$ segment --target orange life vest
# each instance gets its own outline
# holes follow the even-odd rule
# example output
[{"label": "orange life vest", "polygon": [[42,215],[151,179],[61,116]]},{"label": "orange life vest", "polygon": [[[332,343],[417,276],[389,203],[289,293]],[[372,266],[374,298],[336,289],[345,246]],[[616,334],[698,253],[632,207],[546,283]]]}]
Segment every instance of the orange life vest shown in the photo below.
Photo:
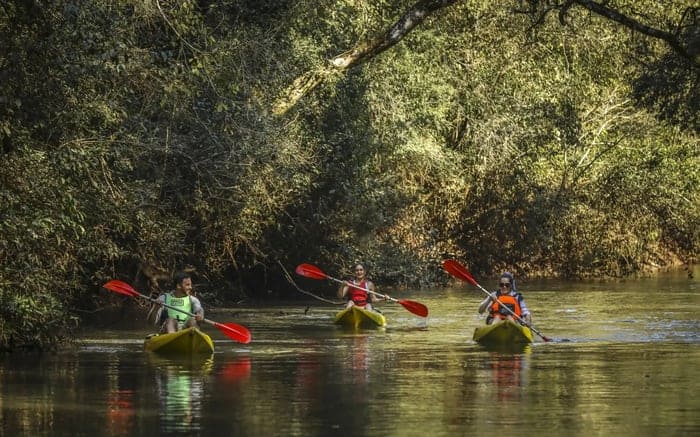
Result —
[{"label": "orange life vest", "polygon": [[500,306],[502,305],[508,308],[519,317],[522,317],[522,312],[520,304],[521,295],[518,292],[514,295],[497,293],[496,295],[498,302],[493,302],[490,308],[490,317],[504,319],[510,316],[512,317],[512,313]]},{"label": "orange life vest", "polygon": [[359,284],[355,284],[355,280],[350,280],[352,281],[348,281],[349,285],[349,289],[348,294],[349,299],[353,301],[356,306],[364,307],[368,303],[369,297],[369,293],[361,288],[367,288],[366,281],[362,280]]}]

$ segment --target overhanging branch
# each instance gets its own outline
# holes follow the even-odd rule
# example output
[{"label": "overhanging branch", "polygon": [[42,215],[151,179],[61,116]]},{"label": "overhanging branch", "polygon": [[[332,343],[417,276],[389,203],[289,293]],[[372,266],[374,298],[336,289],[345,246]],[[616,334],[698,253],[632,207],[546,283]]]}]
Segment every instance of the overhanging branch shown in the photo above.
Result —
[{"label": "overhanging branch", "polygon": [[699,53],[690,53],[686,47],[681,42],[676,34],[652,27],[642,23],[620,12],[605,5],[605,4],[590,0],[568,0],[565,6],[567,10],[571,3],[575,3],[599,15],[623,25],[628,28],[645,35],[665,41],[675,52],[694,63],[696,66],[700,65]]},{"label": "overhanging branch", "polygon": [[294,81],[291,86],[286,89],[273,105],[273,112],[277,115],[283,115],[302,98],[322,83],[328,77],[335,73],[343,73],[351,68],[360,64],[383,52],[396,44],[421,23],[431,14],[440,9],[455,3],[458,0],[420,0],[411,7],[390,29],[381,35],[361,42],[351,49],[331,59],[330,66],[325,66],[306,73]]}]

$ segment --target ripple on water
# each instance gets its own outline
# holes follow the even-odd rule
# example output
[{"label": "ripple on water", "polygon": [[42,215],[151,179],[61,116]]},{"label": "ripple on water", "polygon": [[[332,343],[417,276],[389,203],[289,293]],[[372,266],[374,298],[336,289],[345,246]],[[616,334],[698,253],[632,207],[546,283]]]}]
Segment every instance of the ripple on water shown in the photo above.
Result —
[{"label": "ripple on water", "polygon": [[84,352],[112,353],[121,352],[128,352],[139,351],[143,349],[143,339],[81,339],[78,343],[79,351]]}]

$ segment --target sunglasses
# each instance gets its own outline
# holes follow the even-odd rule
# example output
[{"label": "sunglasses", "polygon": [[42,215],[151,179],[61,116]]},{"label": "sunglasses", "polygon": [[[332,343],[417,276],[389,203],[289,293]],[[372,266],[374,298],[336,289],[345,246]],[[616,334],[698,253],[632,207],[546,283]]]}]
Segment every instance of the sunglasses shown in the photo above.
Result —
[{"label": "sunglasses", "polygon": [[504,287],[508,288],[512,285],[509,283],[500,283],[499,285],[500,287]]}]

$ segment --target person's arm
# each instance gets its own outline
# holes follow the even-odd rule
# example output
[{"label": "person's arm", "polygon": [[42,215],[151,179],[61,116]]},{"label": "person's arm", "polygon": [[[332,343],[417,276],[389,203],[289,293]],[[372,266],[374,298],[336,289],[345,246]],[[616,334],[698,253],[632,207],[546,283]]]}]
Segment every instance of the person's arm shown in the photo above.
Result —
[{"label": "person's arm", "polygon": [[204,318],[204,312],[203,308],[199,299],[195,297],[190,295],[190,299],[192,304],[192,311],[195,315],[195,319],[198,321],[202,321]]},{"label": "person's arm", "polygon": [[[377,294],[369,293],[369,296],[370,302],[374,303],[385,299]],[[373,282],[369,281],[366,281],[366,285],[368,290],[375,292],[376,292],[375,286],[374,286]]]},{"label": "person's arm", "polygon": [[160,320],[163,310],[164,312],[164,308],[162,305],[164,302],[164,296],[165,295],[161,294],[152,302],[151,307],[147,315],[147,320],[151,321],[152,320],[154,324],[158,324]]},{"label": "person's arm", "polygon": [[338,297],[341,299],[346,299],[348,292],[349,288],[347,284],[345,283],[344,283],[340,285],[338,291]]},{"label": "person's arm", "polygon": [[161,312],[166,312],[167,310],[164,305],[166,302],[166,293],[163,293],[158,296],[156,300],[155,305],[157,305],[159,309],[159,311],[158,309],[159,315],[163,313]]},{"label": "person's arm", "polygon": [[524,299],[521,294],[519,297],[519,302],[521,310],[522,315],[522,319],[528,324],[531,324],[531,314],[525,303]]},{"label": "person's arm", "polygon": [[478,311],[480,314],[485,312],[491,305],[495,298],[491,294],[485,298],[480,304]]}]

